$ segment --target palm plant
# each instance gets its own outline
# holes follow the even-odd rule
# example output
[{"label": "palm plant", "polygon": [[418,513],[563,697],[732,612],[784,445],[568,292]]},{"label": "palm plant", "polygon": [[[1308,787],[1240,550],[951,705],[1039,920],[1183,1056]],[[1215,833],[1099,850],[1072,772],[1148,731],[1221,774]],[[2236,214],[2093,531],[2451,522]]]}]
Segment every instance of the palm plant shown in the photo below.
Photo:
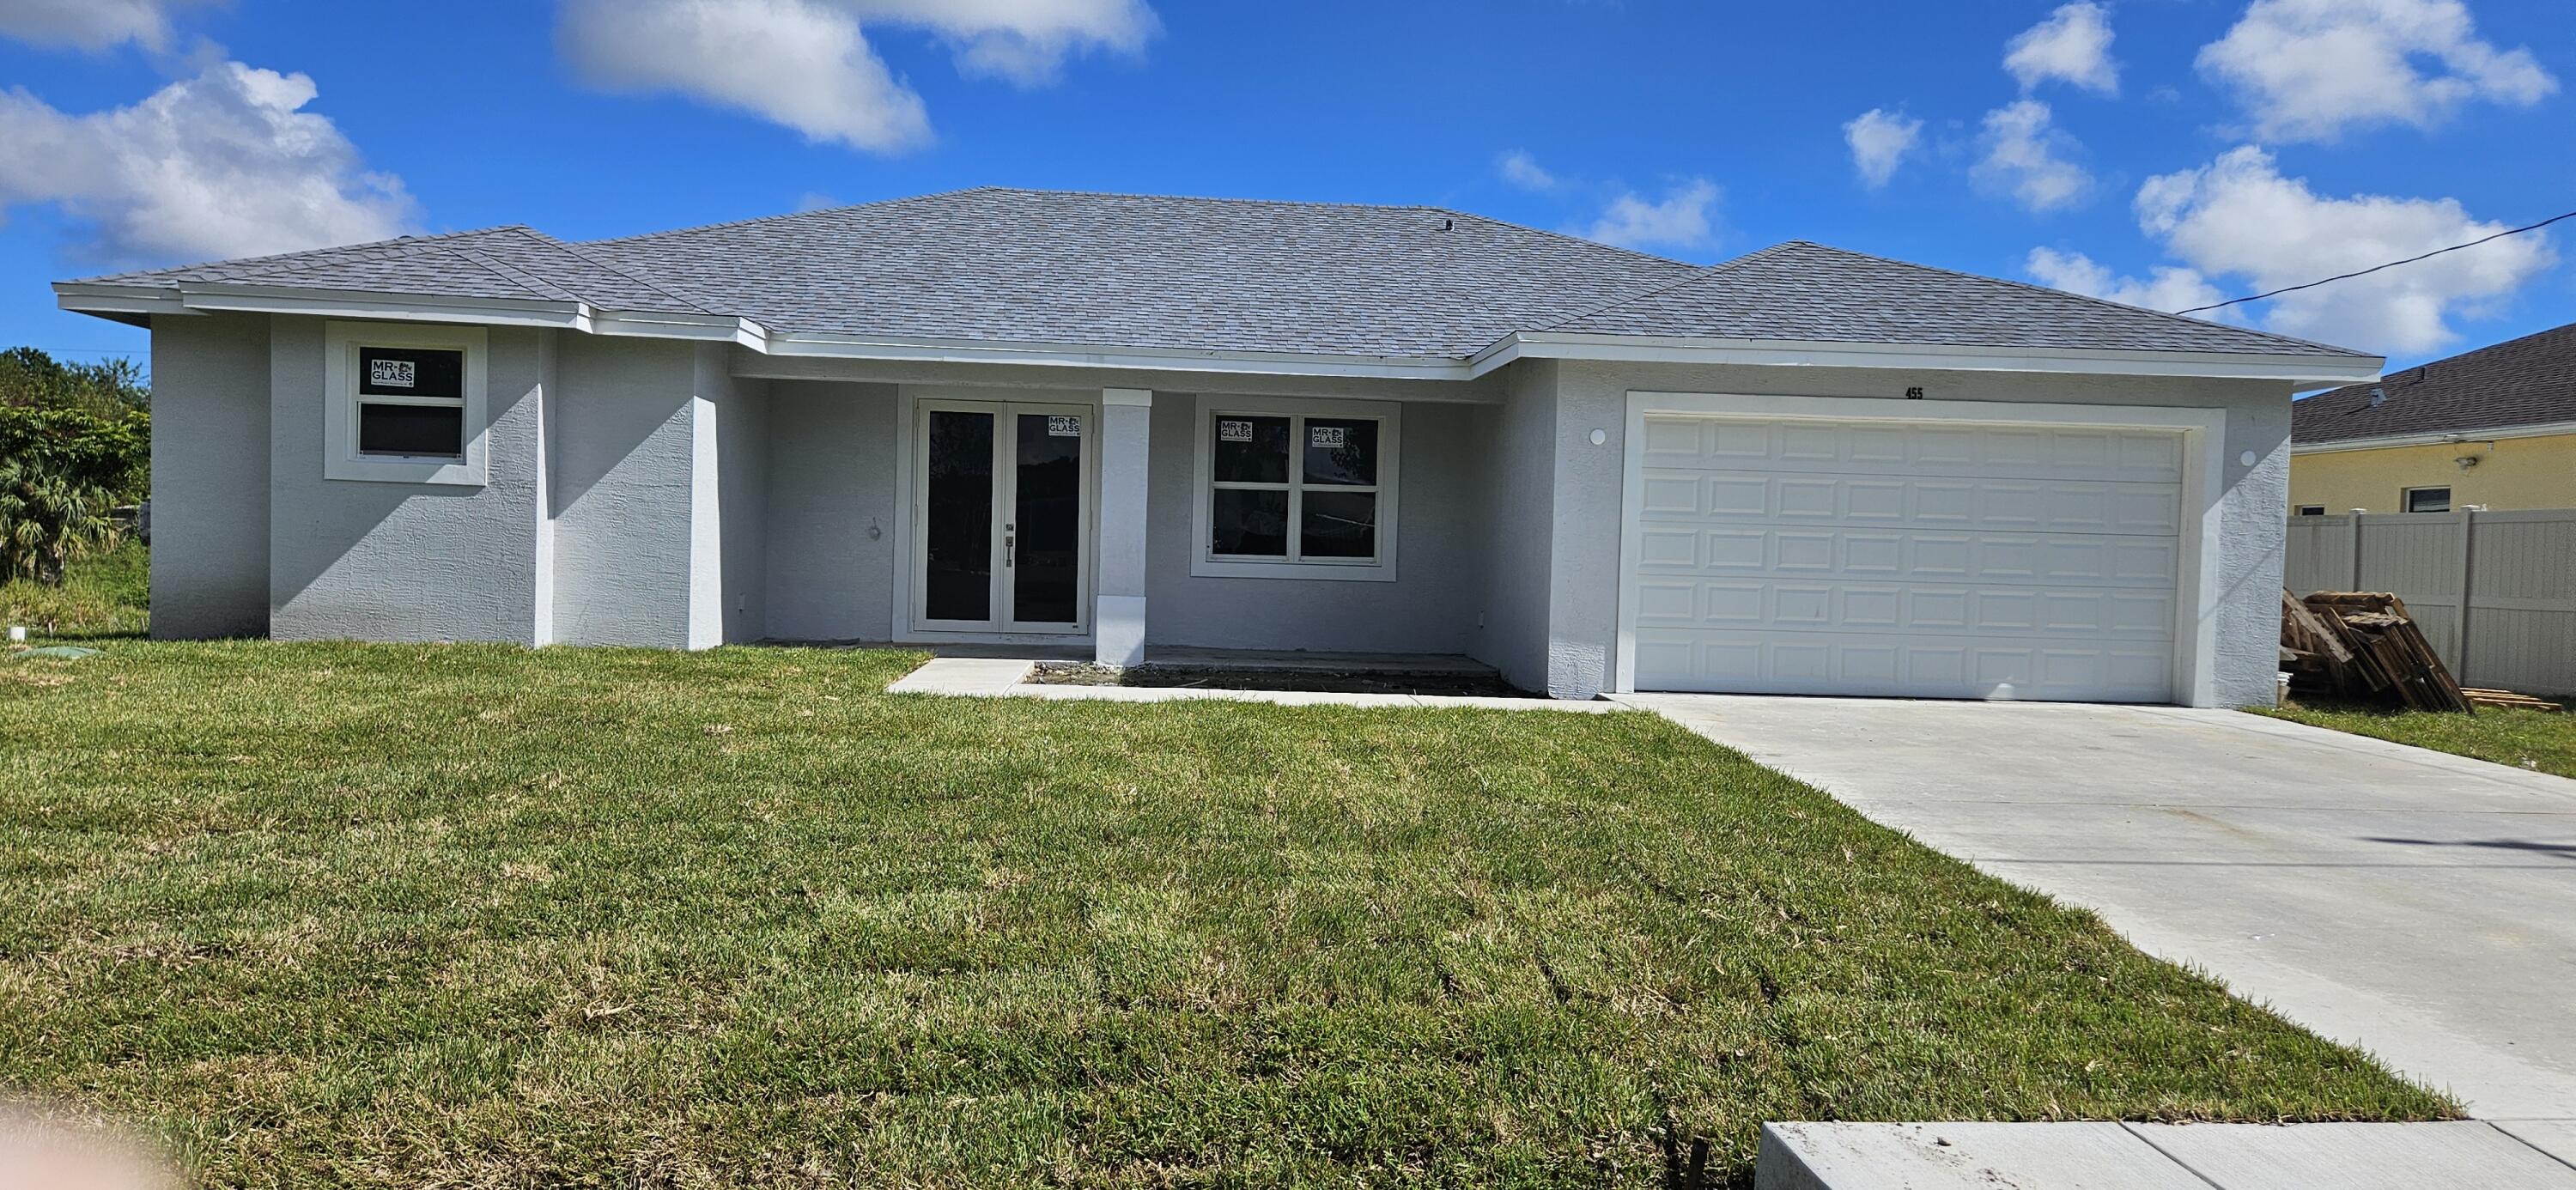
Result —
[{"label": "palm plant", "polygon": [[25,459],[0,460],[0,580],[29,580],[47,586],[61,586],[69,561],[114,548],[120,531],[109,515],[113,495],[105,489],[38,466]]}]

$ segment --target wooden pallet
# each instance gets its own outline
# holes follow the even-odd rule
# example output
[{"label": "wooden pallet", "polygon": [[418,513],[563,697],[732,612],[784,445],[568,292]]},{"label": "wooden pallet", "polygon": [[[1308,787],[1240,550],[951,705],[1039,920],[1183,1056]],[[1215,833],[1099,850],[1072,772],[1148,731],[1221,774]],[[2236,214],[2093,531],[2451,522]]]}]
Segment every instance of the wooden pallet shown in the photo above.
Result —
[{"label": "wooden pallet", "polygon": [[2400,598],[2390,593],[2320,592],[2301,599],[2283,591],[2281,646],[2285,653],[2284,665],[2298,685],[2349,700],[2394,704],[2416,710],[2474,713],[2474,707],[2419,631]]},{"label": "wooden pallet", "polygon": [[2511,691],[2474,688],[2462,688],[2462,694],[2473,706],[2524,709],[2547,713],[2561,713],[2564,709],[2562,704]]}]

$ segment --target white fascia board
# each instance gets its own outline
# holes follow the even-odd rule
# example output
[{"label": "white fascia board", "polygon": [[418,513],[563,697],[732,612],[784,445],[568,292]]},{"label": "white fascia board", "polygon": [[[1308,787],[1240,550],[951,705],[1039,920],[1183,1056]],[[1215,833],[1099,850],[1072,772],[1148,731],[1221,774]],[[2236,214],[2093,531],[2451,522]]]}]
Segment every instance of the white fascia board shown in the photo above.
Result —
[{"label": "white fascia board", "polygon": [[445,297],[400,297],[344,291],[249,285],[210,285],[182,282],[178,287],[181,299],[189,310],[316,315],[348,319],[529,326],[590,330],[592,312],[586,304],[574,301]]},{"label": "white fascia board", "polygon": [[1471,379],[1466,361],[1440,357],[1353,357],[1271,352],[1212,351],[922,339],[871,338],[772,333],[764,351],[770,355],[913,362],[986,363],[1210,373],[1446,380]]},{"label": "white fascia board", "polygon": [[766,350],[769,336],[765,328],[749,319],[732,316],[679,313],[621,311],[594,311],[591,332],[606,336],[641,337],[730,342],[756,350]]},{"label": "white fascia board", "polygon": [[2385,361],[2380,357],[2284,356],[2155,351],[2099,351],[2040,347],[2007,349],[1908,344],[1710,339],[1516,331],[1471,358],[1472,375],[1480,376],[1522,357],[1610,361],[1927,370],[1997,371],[2244,379],[2345,384],[2378,380]]},{"label": "white fascia board", "polygon": [[2576,435],[2576,420],[2493,428],[2440,431],[2341,440],[2317,443],[2292,443],[2292,455],[2318,454],[2431,445],[2477,443],[2503,439]]},{"label": "white fascia board", "polygon": [[76,282],[54,284],[58,307],[64,310],[105,316],[120,315],[175,315],[192,313],[174,290],[102,285]]}]

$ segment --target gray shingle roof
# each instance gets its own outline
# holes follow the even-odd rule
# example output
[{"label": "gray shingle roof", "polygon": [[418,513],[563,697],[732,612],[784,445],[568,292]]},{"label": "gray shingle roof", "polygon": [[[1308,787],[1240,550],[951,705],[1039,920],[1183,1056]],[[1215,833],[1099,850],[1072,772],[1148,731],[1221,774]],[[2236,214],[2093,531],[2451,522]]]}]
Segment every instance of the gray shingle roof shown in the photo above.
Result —
[{"label": "gray shingle roof", "polygon": [[[2576,323],[2482,348],[2391,375],[2379,383],[2344,386],[2294,402],[2292,438],[2297,443],[2318,443],[2415,434],[2463,432],[2576,421]],[[2386,397],[2375,407],[2370,400],[2374,389]]]},{"label": "gray shingle roof", "polygon": [[1928,267],[1795,240],[1712,266],[1691,278],[1545,328],[1552,331],[1652,336],[1919,344],[1968,347],[2146,350],[2296,356],[2367,356],[2356,352],[2019,283]]},{"label": "gray shingle roof", "polygon": [[2007,282],[1794,242],[1706,268],[1443,209],[983,188],[573,245],[518,226],[98,278],[93,283],[165,287],[184,282],[293,285],[408,295],[582,300],[613,311],[704,313],[748,318],[777,333],[1368,357],[1467,358],[1514,331],[1995,347],[2186,351],[2287,356],[2353,356],[2357,353]]},{"label": "gray shingle roof", "polygon": [[623,271],[584,248],[563,243],[524,226],[509,226],[89,278],[83,283],[167,288],[183,282],[285,286],[410,295],[585,302],[615,310],[714,313],[697,303]]},{"label": "gray shingle roof", "polygon": [[1505,334],[1689,273],[1685,264],[1459,213],[1435,209],[983,189],[600,242],[590,246],[634,270],[685,278],[691,292],[779,331],[967,340],[1406,357],[1471,355]]}]

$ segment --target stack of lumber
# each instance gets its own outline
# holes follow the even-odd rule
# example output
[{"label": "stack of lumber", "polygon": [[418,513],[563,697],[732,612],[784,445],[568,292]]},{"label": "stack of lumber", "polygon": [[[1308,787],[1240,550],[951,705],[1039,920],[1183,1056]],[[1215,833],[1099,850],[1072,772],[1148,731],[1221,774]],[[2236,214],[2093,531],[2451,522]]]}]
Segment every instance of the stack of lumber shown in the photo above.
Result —
[{"label": "stack of lumber", "polygon": [[2292,674],[2293,689],[2418,710],[2474,713],[2473,705],[2428,644],[2399,598],[2390,593],[2320,592],[2300,600],[2284,590],[2281,645],[2283,668]]},{"label": "stack of lumber", "polygon": [[2547,713],[2560,713],[2563,709],[2562,704],[2511,691],[2463,687],[2461,692],[2473,706],[2524,709]]}]

